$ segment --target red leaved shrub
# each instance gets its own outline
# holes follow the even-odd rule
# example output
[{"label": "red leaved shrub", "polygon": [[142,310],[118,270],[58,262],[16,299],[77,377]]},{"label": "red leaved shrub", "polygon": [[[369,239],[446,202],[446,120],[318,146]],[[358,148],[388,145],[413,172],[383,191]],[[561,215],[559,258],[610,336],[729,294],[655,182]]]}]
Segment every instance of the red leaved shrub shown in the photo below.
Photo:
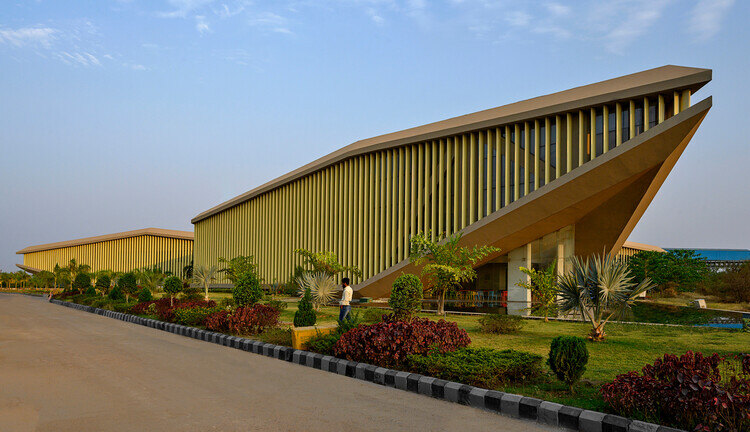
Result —
[{"label": "red leaved shrub", "polygon": [[139,315],[143,315],[147,314],[148,310],[149,307],[158,301],[154,300],[153,301],[141,302],[136,304],[130,308],[129,313]]},{"label": "red leaved shrub", "polygon": [[203,300],[175,300],[173,307],[170,302],[170,298],[166,297],[158,300],[154,302],[158,318],[163,321],[171,322],[175,322],[174,310],[180,308],[185,308],[204,307],[211,308],[216,306],[216,302],[212,300],[207,301]]},{"label": "red leaved shrub", "polygon": [[[635,416],[658,423],[698,431],[741,431],[750,429],[750,376],[734,370],[735,374],[728,373],[722,365],[726,359],[716,354],[706,357],[701,354],[689,351],[681,357],[669,354],[642,369],[642,375],[634,371],[626,374],[618,375],[612,383],[606,384],[600,389],[604,400],[615,413],[626,416]],[[726,375],[733,375],[721,377],[724,369]]]},{"label": "red leaved shrub", "polygon": [[220,332],[227,332],[229,329],[229,312],[226,310],[222,310],[212,314],[207,317],[204,322],[207,329],[210,330]]},{"label": "red leaved shrub", "polygon": [[455,322],[448,322],[444,320],[434,321],[424,318],[414,318],[410,320],[399,320],[391,316],[384,316],[384,321],[370,325],[361,325],[343,334],[333,347],[334,354],[338,357],[385,367],[399,367],[404,365],[408,356],[418,354],[425,355],[433,347],[441,352],[449,352],[469,345],[470,339],[465,330],[459,328]]},{"label": "red leaved shrub", "polygon": [[228,318],[228,327],[231,332],[238,334],[255,334],[262,333],[264,329],[277,326],[280,313],[280,311],[273,307],[261,304],[241,307],[235,310]]}]

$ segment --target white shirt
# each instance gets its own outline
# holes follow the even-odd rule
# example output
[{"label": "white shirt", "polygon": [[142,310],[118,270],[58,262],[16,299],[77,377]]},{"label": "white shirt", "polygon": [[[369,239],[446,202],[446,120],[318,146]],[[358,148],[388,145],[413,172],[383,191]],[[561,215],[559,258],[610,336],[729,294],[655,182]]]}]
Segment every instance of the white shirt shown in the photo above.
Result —
[{"label": "white shirt", "polygon": [[350,286],[346,286],[343,291],[342,297],[340,303],[341,306],[346,306],[350,305],[350,302],[352,298],[353,292],[352,288]]}]

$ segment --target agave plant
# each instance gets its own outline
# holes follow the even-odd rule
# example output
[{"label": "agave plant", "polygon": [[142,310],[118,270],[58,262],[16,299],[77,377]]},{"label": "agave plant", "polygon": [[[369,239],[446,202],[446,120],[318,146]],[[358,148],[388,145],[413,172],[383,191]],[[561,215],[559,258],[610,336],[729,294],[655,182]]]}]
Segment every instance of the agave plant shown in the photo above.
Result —
[{"label": "agave plant", "polygon": [[604,254],[585,259],[574,257],[572,261],[572,268],[570,272],[560,277],[557,290],[559,309],[561,313],[579,313],[585,320],[590,322],[593,328],[588,339],[594,341],[601,341],[605,339],[604,327],[611,318],[622,316],[629,312],[636,298],[642,293],[654,286],[650,279],[646,278],[639,283],[635,283],[629,275],[626,263],[608,254]]},{"label": "agave plant", "polygon": [[309,288],[312,296],[312,301],[316,310],[319,310],[320,306],[331,302],[341,290],[335,280],[333,275],[329,275],[323,272],[305,272],[297,279],[297,283],[300,288],[300,292],[303,293]]}]

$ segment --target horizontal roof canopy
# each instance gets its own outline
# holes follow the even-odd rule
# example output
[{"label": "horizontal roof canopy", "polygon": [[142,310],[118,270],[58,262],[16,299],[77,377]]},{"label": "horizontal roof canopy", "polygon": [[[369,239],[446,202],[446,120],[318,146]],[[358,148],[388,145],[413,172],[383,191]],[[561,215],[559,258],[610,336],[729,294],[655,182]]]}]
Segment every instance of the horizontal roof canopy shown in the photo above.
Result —
[{"label": "horizontal roof canopy", "polygon": [[24,254],[29,253],[75,246],[95,243],[112,240],[136,237],[141,236],[148,235],[160,237],[189,240],[193,240],[194,236],[193,232],[152,228],[147,228],[136,230],[72,240],[27,247],[16,252],[16,254]]},{"label": "horizontal roof canopy", "polygon": [[195,223],[249,200],[259,195],[353,156],[403,145],[471,131],[588,107],[622,99],[638,97],[670,89],[689,89],[694,93],[712,79],[711,69],[705,69],[668,65],[657,68],[514,103],[417,127],[358,141],[199,214],[191,220]]}]

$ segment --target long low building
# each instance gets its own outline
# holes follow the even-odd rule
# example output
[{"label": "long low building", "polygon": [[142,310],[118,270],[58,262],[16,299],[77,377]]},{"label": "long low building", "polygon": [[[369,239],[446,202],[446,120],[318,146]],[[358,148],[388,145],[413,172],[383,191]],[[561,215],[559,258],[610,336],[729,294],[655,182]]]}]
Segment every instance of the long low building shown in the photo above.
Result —
[{"label": "long low building", "polygon": [[31,273],[35,273],[43,270],[52,271],[56,265],[65,266],[71,259],[75,259],[77,263],[91,266],[92,271],[108,270],[124,272],[146,267],[156,266],[175,275],[182,275],[184,267],[191,263],[193,252],[193,232],[151,228],[117,233],[28,247],[16,252],[23,255],[23,264],[17,264],[19,268]]},{"label": "long low building", "polygon": [[293,250],[334,251],[346,265],[357,265],[364,274],[359,278],[352,275],[358,296],[387,297],[393,280],[403,272],[419,272],[408,259],[409,238],[417,232],[462,233],[464,245],[492,245],[502,250],[478,264],[479,279],[470,289],[508,300],[508,313],[522,313],[531,301],[530,293],[515,284],[525,277],[518,267],[540,266],[555,261],[562,272],[572,256],[606,252],[617,254],[710,109],[711,97],[691,106],[691,96],[712,79],[712,70],[673,66],[666,66],[356,142],[196,216],[192,221],[196,229],[195,265],[214,265],[221,256],[255,255],[262,276],[267,282],[287,281],[300,260]]}]

